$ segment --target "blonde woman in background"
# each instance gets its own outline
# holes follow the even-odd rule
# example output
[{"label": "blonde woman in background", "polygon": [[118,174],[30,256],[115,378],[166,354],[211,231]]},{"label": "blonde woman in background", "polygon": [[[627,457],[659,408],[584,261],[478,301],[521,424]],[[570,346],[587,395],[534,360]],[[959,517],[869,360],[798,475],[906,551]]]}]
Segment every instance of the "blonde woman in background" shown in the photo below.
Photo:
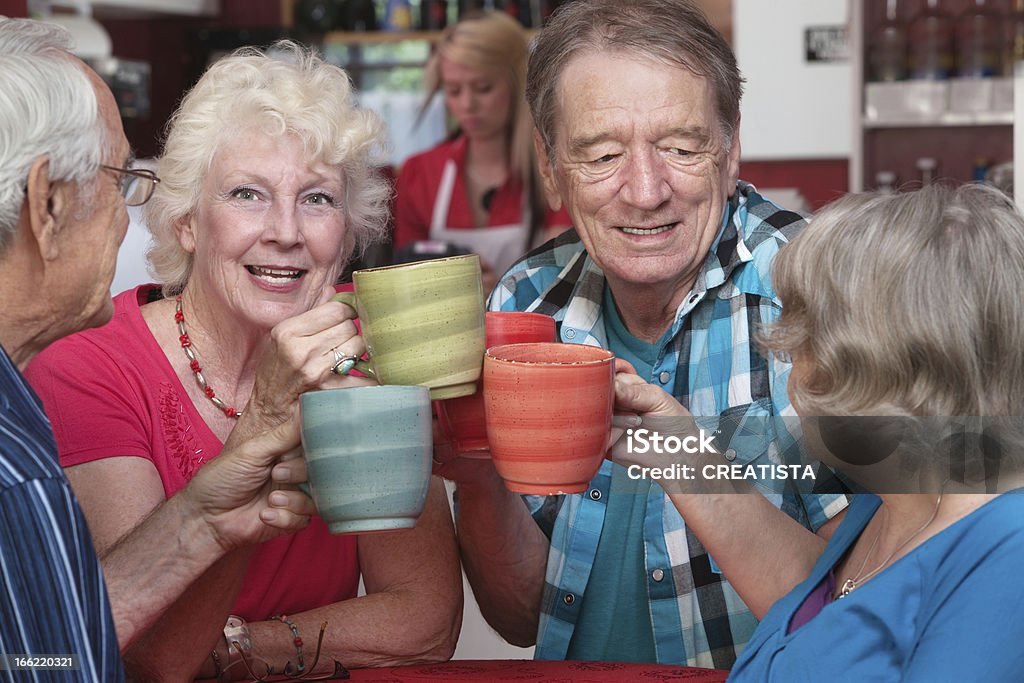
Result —
[{"label": "blonde woman in background", "polygon": [[550,210],[537,176],[532,138],[533,129],[524,94],[529,43],[523,28],[503,11],[470,14],[445,31],[426,70],[427,104],[439,90],[457,129],[452,137],[433,148],[408,159],[398,174],[394,242],[397,251],[421,239],[441,241],[478,253],[485,268],[485,285],[493,285],[497,277],[532,247],[571,225],[567,212]]}]

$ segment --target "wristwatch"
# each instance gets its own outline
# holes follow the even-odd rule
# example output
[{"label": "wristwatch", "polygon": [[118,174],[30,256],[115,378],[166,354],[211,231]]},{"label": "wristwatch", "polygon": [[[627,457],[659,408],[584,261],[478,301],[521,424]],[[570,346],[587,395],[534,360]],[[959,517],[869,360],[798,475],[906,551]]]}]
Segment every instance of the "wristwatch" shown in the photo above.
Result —
[{"label": "wristwatch", "polygon": [[238,616],[234,615],[229,615],[223,630],[224,636],[228,646],[228,654],[234,661],[234,656],[236,652],[243,658],[248,658],[252,649],[252,643],[249,628],[245,620]]}]

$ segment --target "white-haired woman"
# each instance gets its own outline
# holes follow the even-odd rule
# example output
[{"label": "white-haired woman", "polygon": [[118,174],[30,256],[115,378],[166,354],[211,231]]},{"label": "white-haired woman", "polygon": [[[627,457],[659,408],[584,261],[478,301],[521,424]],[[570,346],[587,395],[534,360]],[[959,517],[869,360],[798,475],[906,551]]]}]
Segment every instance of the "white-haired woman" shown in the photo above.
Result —
[{"label": "white-haired woman", "polygon": [[440,240],[479,253],[489,285],[536,242],[570,226],[568,212],[549,210],[536,171],[532,143],[532,124],[525,98],[528,41],[524,29],[505,12],[471,13],[445,31],[428,66],[426,78],[427,102],[439,91],[457,128],[452,138],[429,150],[407,159],[399,174],[396,194],[394,245],[398,250],[418,240]]},{"label": "white-haired woman", "polygon": [[[794,359],[787,390],[803,424],[809,454],[845,473],[860,489],[828,543],[817,548],[798,585],[782,594],[766,591],[768,580],[747,582],[743,598],[750,603],[771,606],[732,669],[729,681],[1017,681],[1024,666],[1023,588],[1018,579],[1024,559],[1024,503],[1021,453],[1024,407],[1024,219],[1010,199],[993,188],[970,184],[957,188],[937,185],[906,193],[848,195],[817,212],[808,228],[779,253],[773,268],[773,284],[784,305],[780,320],[761,336],[766,348]],[[740,575],[768,561],[778,574],[799,567],[814,544],[781,543],[778,520],[747,515],[730,524],[709,524],[697,533],[727,575]],[[618,383],[619,406],[645,415],[683,415],[680,407],[655,389],[623,374]],[[740,546],[728,538],[745,525],[761,535]],[[682,510],[694,507],[683,489],[672,496]],[[736,508],[751,501],[736,494]]]},{"label": "white-haired woman", "polygon": [[[283,43],[266,53],[246,48],[214,64],[189,93],[172,120],[158,171],[161,181],[145,213],[155,242],[148,256],[160,285],[143,286],[117,296],[113,323],[55,344],[32,365],[29,374],[51,415],[62,462],[85,511],[100,554],[109,549],[229,443],[295,416],[298,395],[311,389],[352,386],[369,380],[333,374],[336,355],[359,356],[366,350],[349,307],[329,300],[346,260],[385,229],[388,185],[371,171],[370,153],[381,140],[380,124],[371,113],[356,108],[347,74],[294,44]],[[326,623],[318,671],[330,671],[335,659],[352,668],[445,659],[452,654],[461,618],[461,579],[450,515],[442,485],[436,480],[416,529],[382,536],[330,536],[318,517],[301,533],[230,554],[209,570],[125,655],[127,666],[142,677],[245,676],[248,664],[256,673],[311,670],[321,625]],[[226,624],[252,638],[244,664],[221,636]],[[368,595],[356,597],[361,576]]]}]

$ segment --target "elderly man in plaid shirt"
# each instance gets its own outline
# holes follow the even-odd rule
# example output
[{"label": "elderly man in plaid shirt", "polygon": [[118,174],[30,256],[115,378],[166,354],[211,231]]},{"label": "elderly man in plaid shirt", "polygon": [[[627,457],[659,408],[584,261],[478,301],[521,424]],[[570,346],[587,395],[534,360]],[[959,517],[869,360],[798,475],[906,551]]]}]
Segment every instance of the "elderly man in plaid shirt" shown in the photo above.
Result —
[{"label": "elderly man in plaid shirt", "polygon": [[[556,319],[561,342],[601,345],[632,364],[642,378],[666,389],[695,416],[766,417],[792,415],[785,388],[790,366],[773,356],[762,357],[750,340],[758,325],[776,320],[781,308],[770,282],[772,257],[804,224],[803,217],[775,206],[738,178],[741,77],[729,46],[690,0],[583,0],[563,6],[537,38],[530,60],[527,95],[535,123],[542,176],[552,204],[564,203],[576,227],[523,258],[507,272],[490,299],[493,310],[541,312]],[[760,604],[752,595],[783,595],[807,572],[846,505],[845,495],[781,492],[764,496],[677,496],[687,521],[659,485],[627,480],[625,468],[606,461],[584,494],[522,497],[506,491],[490,465],[454,459],[438,469],[458,482],[457,521],[465,568],[486,619],[511,643],[536,646],[537,658],[652,661],[729,669],[769,604]],[[764,447],[776,457],[794,447],[795,437],[778,429]],[[714,557],[737,572],[723,578]]]}]

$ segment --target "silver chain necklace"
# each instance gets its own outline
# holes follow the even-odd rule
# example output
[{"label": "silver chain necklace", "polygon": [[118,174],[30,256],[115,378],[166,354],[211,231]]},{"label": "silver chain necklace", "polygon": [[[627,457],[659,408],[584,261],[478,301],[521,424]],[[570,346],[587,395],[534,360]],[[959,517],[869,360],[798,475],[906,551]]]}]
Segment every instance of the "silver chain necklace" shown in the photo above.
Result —
[{"label": "silver chain necklace", "polygon": [[[879,530],[868,550],[862,563],[855,576],[847,579],[842,585],[835,598],[840,599],[844,597],[884,569],[892,558],[930,525],[936,517],[942,500],[944,491],[940,490],[933,512],[923,525],[901,543],[873,570],[862,576],[860,576],[879,541],[882,531],[882,525],[880,525]],[[885,511],[888,518],[888,507]]]}]

